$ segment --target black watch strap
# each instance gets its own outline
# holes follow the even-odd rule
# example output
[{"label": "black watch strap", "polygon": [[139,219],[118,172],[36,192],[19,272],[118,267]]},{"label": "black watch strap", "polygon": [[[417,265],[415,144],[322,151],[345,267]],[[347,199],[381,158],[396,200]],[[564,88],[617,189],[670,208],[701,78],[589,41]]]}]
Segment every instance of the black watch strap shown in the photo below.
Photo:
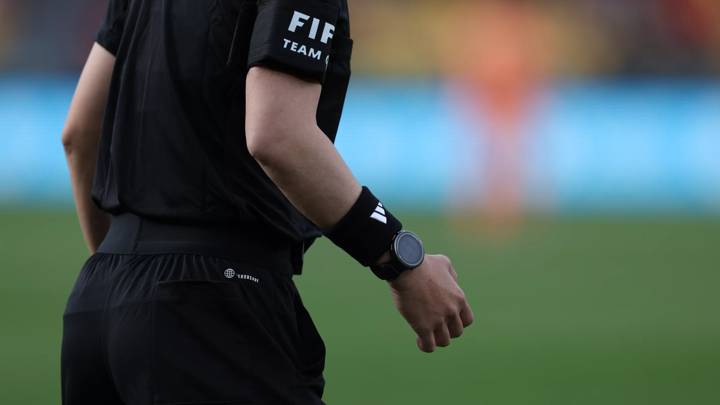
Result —
[{"label": "black watch strap", "polygon": [[399,277],[403,273],[412,269],[410,269],[402,266],[397,260],[393,258],[392,262],[371,266],[371,271],[379,278],[386,281],[393,281]]},{"label": "black watch strap", "polygon": [[390,247],[390,252],[391,258],[390,262],[371,266],[371,269],[376,276],[382,280],[391,281],[395,280],[403,273],[416,268],[421,265],[424,259],[424,248],[422,242],[415,234],[405,231],[400,231],[394,237]]}]

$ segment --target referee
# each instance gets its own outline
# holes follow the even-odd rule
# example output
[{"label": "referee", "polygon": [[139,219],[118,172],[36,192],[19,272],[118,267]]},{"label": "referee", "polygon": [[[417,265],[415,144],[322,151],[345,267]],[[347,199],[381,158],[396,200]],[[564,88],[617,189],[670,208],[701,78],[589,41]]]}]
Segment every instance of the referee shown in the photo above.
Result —
[{"label": "referee", "polygon": [[322,404],[325,349],[291,279],[301,271],[303,255],[317,237],[325,236],[390,285],[397,307],[417,334],[419,348],[427,353],[447,344],[472,322],[472,314],[447,257],[425,254],[419,237],[404,230],[399,220],[365,187],[361,187],[333,146],[350,76],[351,43],[347,0],[112,0],[78,84],[63,134],[80,224],[91,255],[81,271],[66,306],[62,347],[62,395],[64,405],[105,404]]}]

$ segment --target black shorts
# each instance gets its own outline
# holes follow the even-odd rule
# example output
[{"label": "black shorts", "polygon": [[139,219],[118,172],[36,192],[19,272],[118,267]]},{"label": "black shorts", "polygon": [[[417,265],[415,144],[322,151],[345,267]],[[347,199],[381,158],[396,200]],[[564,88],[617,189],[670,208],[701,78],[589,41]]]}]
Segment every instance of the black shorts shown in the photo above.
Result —
[{"label": "black shorts", "polygon": [[[62,396],[64,405],[163,404],[314,404],[322,404],[325,347],[291,279],[297,265],[292,247],[270,247],[257,241],[219,240],[209,236],[219,234],[211,229],[206,236],[187,227],[180,229],[129,216],[113,222],[110,233],[99,250],[84,266],[69,299],[65,314],[62,348]],[[231,246],[240,242],[246,246],[224,253],[218,247],[226,243]]]}]

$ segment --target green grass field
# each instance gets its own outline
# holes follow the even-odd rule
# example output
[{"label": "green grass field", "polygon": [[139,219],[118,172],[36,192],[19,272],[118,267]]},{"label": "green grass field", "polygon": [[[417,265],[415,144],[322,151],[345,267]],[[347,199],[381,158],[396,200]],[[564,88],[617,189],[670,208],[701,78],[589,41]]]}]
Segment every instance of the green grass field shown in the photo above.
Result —
[{"label": "green grass field", "polygon": [[[476,324],[454,345],[429,356],[417,351],[413,335],[393,308],[386,287],[324,241],[307,257],[305,275],[297,279],[307,305],[328,345],[326,401],[331,405],[464,404],[614,404],[719,404],[720,396],[720,219],[616,218],[534,220],[514,237],[499,241],[480,236],[463,238],[454,234],[442,218],[409,215],[405,224],[423,236],[429,249],[451,255],[476,313]],[[5,211],[0,214],[0,405],[59,404],[59,348],[62,312],[67,294],[86,255],[73,213]]]}]

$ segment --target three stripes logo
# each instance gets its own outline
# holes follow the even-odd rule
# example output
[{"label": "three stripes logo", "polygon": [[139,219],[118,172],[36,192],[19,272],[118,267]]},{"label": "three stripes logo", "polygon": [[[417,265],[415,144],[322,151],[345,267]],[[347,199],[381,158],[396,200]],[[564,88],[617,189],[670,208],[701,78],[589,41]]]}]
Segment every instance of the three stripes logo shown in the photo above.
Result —
[{"label": "three stripes logo", "polygon": [[384,224],[388,224],[387,223],[386,211],[385,211],[382,203],[378,203],[378,205],[373,212],[370,217]]}]

